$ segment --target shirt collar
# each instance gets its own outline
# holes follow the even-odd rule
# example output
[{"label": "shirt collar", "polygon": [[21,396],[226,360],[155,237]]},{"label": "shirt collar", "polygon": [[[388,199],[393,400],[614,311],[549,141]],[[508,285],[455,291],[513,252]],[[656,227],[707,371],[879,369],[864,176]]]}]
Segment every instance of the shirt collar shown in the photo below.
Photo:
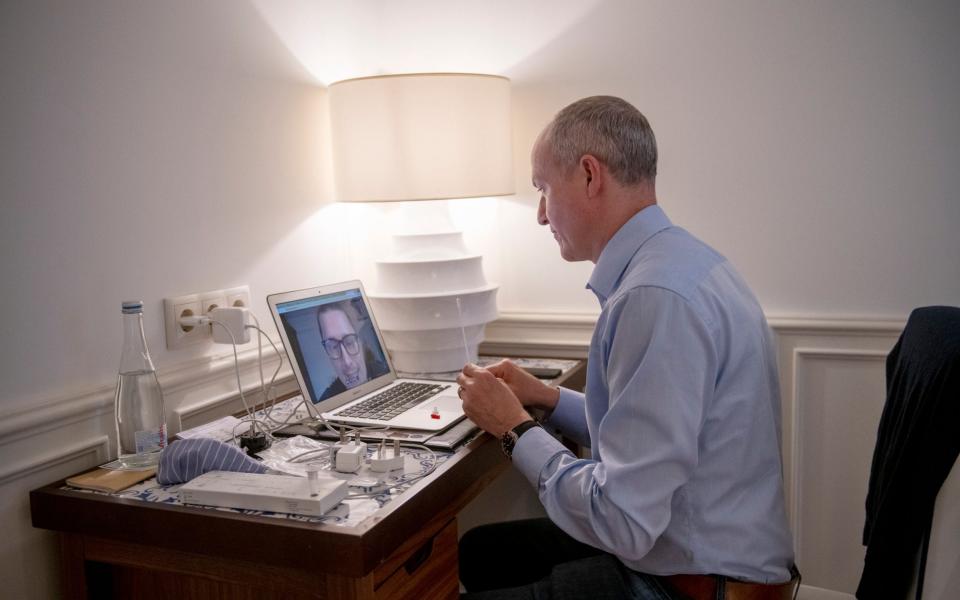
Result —
[{"label": "shirt collar", "polygon": [[630,261],[643,244],[657,233],[673,225],[664,212],[658,205],[654,204],[643,209],[630,218],[611,238],[603,249],[586,287],[595,293],[602,305],[614,290]]}]

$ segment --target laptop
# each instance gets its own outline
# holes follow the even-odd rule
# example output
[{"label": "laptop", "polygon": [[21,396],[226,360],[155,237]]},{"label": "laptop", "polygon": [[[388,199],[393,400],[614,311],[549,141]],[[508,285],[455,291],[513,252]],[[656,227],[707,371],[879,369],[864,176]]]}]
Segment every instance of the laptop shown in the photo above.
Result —
[{"label": "laptop", "polygon": [[428,431],[441,431],[461,420],[464,416],[456,385],[450,382],[400,378],[395,371],[360,280],[269,295],[267,301],[311,417],[353,426],[381,426]]}]

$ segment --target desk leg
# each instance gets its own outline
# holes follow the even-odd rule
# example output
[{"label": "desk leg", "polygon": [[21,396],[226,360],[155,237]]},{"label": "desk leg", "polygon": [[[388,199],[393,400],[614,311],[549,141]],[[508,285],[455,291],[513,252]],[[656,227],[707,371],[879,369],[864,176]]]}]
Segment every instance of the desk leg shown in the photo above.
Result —
[{"label": "desk leg", "polygon": [[67,600],[85,600],[88,596],[84,553],[82,536],[68,533],[60,533],[61,582],[63,598]]}]

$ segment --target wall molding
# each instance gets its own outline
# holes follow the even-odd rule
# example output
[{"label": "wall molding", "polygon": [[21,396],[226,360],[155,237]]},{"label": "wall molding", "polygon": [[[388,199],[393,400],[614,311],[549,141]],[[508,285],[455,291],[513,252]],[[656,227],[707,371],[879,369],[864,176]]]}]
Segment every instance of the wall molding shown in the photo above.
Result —
[{"label": "wall molding", "polygon": [[[487,325],[484,346],[487,353],[502,354],[512,350],[517,354],[535,354],[542,352],[549,356],[557,356],[561,353],[585,358],[599,313],[544,313],[513,311],[501,313],[497,320]],[[886,319],[849,317],[827,317],[819,315],[800,316],[796,315],[768,314],[767,319],[771,328],[777,336],[798,335],[885,338],[891,335],[898,335],[905,325],[906,318],[890,318]]]},{"label": "wall molding", "polygon": [[105,434],[84,441],[78,444],[58,449],[54,452],[49,452],[33,459],[19,463],[0,471],[0,487],[16,480],[43,471],[88,455],[92,457],[90,464],[96,465],[107,461],[109,456],[109,439]]},{"label": "wall molding", "polygon": [[497,355],[535,355],[549,357],[585,358],[598,314],[558,313],[508,312],[502,312],[498,319],[486,326],[484,341],[481,350],[484,354]]},{"label": "wall molding", "polygon": [[826,335],[850,337],[884,337],[894,334],[899,335],[906,323],[906,318],[888,318],[884,319],[870,318],[844,317],[839,318],[816,316],[796,316],[774,315],[767,314],[767,319],[770,326],[776,333],[798,335],[802,334],[813,335]]},{"label": "wall molding", "polygon": [[[533,355],[570,358],[586,357],[598,313],[564,313],[517,311],[504,311],[497,320],[487,325],[485,339],[480,350],[485,354],[502,355]],[[115,387],[112,383],[80,391],[62,392],[46,400],[17,406],[0,413],[0,446],[89,419],[105,417],[111,412]],[[229,390],[229,381],[234,378],[233,353],[204,357],[162,368],[157,373],[166,396],[179,397],[198,387],[220,383],[227,389],[200,400],[185,402],[172,409],[184,420],[238,406],[238,393]],[[777,336],[819,335],[871,338],[886,338],[901,331],[906,319],[830,318],[816,315],[798,316],[769,315],[768,321]],[[248,379],[257,369],[257,350],[254,346],[238,352],[241,374]],[[293,377],[288,365],[278,377],[277,383],[285,392],[292,388]],[[276,364],[276,356],[268,345],[264,350],[264,367],[268,378]],[[244,383],[244,392],[255,391],[259,387],[258,383]],[[789,365],[781,365],[782,373]]]},{"label": "wall molding", "polygon": [[[0,446],[90,419],[100,418],[112,413],[115,390],[115,383],[85,390],[61,393],[41,402],[0,412]],[[175,398],[197,387],[213,383],[235,381],[234,368],[234,356],[232,352],[226,355],[200,358],[158,369],[158,376],[165,398]],[[253,347],[238,352],[238,361],[242,376],[248,376],[257,371],[257,349]],[[277,355],[268,346],[264,351],[264,365],[265,375],[268,379],[276,367]],[[259,386],[259,378],[256,386],[244,385],[244,393]],[[235,390],[231,396],[239,397]]]}]

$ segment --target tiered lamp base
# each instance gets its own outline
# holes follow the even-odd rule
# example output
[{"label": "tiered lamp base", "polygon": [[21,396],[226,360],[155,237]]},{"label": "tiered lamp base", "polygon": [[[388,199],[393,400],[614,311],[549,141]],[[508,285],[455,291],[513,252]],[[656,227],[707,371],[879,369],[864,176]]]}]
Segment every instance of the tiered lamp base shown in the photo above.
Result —
[{"label": "tiered lamp base", "polygon": [[486,282],[482,269],[482,256],[468,254],[464,248],[461,231],[443,232],[393,236],[396,256],[376,263],[378,279],[376,290],[368,294],[395,368],[399,371],[411,373],[449,372],[461,369],[465,363],[477,360],[479,344],[482,340],[485,324],[497,318],[496,297],[498,286]]}]

